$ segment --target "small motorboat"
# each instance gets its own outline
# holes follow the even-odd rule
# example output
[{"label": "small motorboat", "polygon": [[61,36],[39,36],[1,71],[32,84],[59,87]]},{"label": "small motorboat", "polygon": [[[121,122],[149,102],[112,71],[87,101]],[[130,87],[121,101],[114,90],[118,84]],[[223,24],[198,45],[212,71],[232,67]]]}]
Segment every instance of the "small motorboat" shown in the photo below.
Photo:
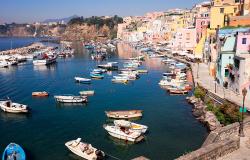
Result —
[{"label": "small motorboat", "polygon": [[105,111],[105,112],[107,116],[107,117],[117,119],[130,119],[135,118],[142,117],[142,110],[126,110],[122,111]]},{"label": "small motorboat", "polygon": [[6,100],[4,101],[0,101],[0,107],[4,112],[15,113],[25,113],[29,112],[29,109],[27,105],[20,104],[18,103],[14,103],[10,100]]},{"label": "small motorboat", "polygon": [[32,96],[39,97],[45,97],[49,96],[49,93],[44,91],[40,92],[32,92]]},{"label": "small motorboat", "polygon": [[95,91],[94,93],[94,90],[88,90],[86,91],[80,91],[79,94],[85,96],[90,96],[94,95]]},{"label": "small motorboat", "polygon": [[148,127],[144,125],[139,124],[124,120],[114,120],[114,122],[115,126],[126,127],[134,131],[138,131],[144,133],[147,131]]},{"label": "small motorboat", "polygon": [[92,72],[90,74],[91,78],[99,79],[103,79],[104,77],[104,75]]},{"label": "small motorboat", "polygon": [[20,145],[14,143],[10,143],[5,149],[2,156],[2,160],[26,160],[26,156],[24,151]]},{"label": "small motorboat", "polygon": [[126,141],[137,142],[142,141],[140,140],[144,139],[143,135],[142,135],[143,133],[139,131],[136,131],[132,130],[128,127],[119,126],[107,125],[103,125],[104,129],[112,136],[116,138],[126,140]]},{"label": "small motorboat", "polygon": [[102,151],[95,148],[90,144],[83,142],[81,142],[81,138],[77,138],[76,140],[72,140],[66,143],[65,144],[65,145],[70,151],[79,156],[85,159],[90,160],[99,160],[104,159],[105,155],[106,154]]},{"label": "small motorboat", "polygon": [[145,70],[141,69],[136,71],[140,74],[148,73],[148,70]]},{"label": "small motorboat", "polygon": [[87,96],[81,96],[67,95],[61,95],[57,96],[54,96],[54,97],[57,102],[66,103],[83,103],[87,102]]},{"label": "small motorboat", "polygon": [[188,94],[188,91],[186,90],[184,90],[176,88],[171,88],[173,89],[169,89],[170,94],[182,95],[187,94]]},{"label": "small motorboat", "polygon": [[76,82],[83,83],[91,83],[91,79],[79,77],[75,77]]}]

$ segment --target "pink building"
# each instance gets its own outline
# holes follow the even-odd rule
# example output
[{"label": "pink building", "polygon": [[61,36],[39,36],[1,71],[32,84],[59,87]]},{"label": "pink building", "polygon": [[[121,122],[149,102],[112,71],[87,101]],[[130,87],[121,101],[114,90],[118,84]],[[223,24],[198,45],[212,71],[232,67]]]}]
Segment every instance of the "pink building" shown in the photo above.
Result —
[{"label": "pink building", "polygon": [[202,13],[200,17],[196,17],[195,24],[195,26],[197,34],[196,40],[198,44],[199,41],[202,37],[206,30],[209,26],[210,22],[210,18],[208,13],[204,13],[203,15]]},{"label": "pink building", "polygon": [[250,32],[240,32],[239,34],[238,32],[237,39],[237,43],[236,54],[250,54]]},{"label": "pink building", "polygon": [[173,42],[173,49],[176,50],[187,50],[193,52],[195,48],[197,43],[196,40],[196,30],[195,28],[191,28],[183,29],[185,28],[181,28],[179,29],[178,29]]}]

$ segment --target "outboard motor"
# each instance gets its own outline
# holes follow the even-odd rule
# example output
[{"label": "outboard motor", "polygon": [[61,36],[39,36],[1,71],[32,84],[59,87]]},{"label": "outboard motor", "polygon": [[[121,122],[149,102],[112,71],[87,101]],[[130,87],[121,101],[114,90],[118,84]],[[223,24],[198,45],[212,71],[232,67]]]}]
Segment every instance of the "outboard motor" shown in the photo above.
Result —
[{"label": "outboard motor", "polygon": [[101,150],[96,150],[95,153],[97,157],[97,160],[103,160],[104,158],[104,156]]}]

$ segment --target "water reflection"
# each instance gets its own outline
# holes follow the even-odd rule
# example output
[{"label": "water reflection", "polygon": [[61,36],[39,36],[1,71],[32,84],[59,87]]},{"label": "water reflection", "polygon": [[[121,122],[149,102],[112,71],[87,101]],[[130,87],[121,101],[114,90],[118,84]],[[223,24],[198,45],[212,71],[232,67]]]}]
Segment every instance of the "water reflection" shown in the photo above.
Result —
[{"label": "water reflection", "polygon": [[14,121],[12,120],[19,121],[23,121],[31,117],[31,114],[16,114],[12,113],[0,112],[0,116],[3,121],[11,121],[9,120]]},{"label": "water reflection", "polygon": [[34,65],[33,69],[34,67],[34,71],[47,71],[48,70],[55,71],[57,66],[57,63],[49,65]]},{"label": "water reflection", "polygon": [[79,107],[86,108],[87,107],[87,103],[56,103],[56,108],[60,109],[67,108],[74,108]]}]

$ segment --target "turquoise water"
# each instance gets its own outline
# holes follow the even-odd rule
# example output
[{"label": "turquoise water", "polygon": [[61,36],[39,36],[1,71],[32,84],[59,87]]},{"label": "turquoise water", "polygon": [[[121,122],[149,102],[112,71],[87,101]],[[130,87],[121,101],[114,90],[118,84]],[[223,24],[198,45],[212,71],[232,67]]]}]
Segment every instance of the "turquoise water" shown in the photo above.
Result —
[{"label": "turquoise water", "polygon": [[[29,105],[32,109],[32,113],[28,115],[23,115],[7,114],[0,111],[0,153],[11,142],[15,142],[24,147],[29,159],[40,160],[66,160],[81,159],[68,151],[64,144],[65,142],[80,137],[85,141],[113,156],[126,160],[143,155],[151,159],[158,160],[171,160],[185,153],[198,148],[204,140],[207,134],[206,128],[197,121],[192,115],[190,105],[186,103],[185,96],[171,96],[159,87],[158,83],[165,68],[161,65],[160,60],[147,60],[143,67],[149,70],[149,74],[141,75],[141,78],[127,85],[117,84],[111,84],[111,78],[116,72],[105,74],[104,80],[93,80],[91,85],[78,84],[74,82],[74,76],[84,76],[88,77],[90,72],[99,62],[91,61],[87,53],[78,45],[75,57],[70,59],[58,59],[58,63],[49,67],[34,67],[30,62],[14,67],[0,69],[0,98],[4,98],[8,96],[14,101]],[[143,109],[143,118],[135,122],[149,126],[149,131],[146,135],[145,141],[135,144],[130,144],[111,138],[103,128],[102,125],[108,121],[104,113],[105,110],[118,110],[121,109]],[[52,95],[62,94],[76,94],[83,89],[94,89],[96,93],[92,98],[90,96],[88,105],[57,105]],[[43,90],[48,91],[51,95],[49,98],[31,98],[31,92]],[[110,61],[114,61],[123,62],[124,52],[113,55]],[[126,53],[131,50],[125,49]]]}]

